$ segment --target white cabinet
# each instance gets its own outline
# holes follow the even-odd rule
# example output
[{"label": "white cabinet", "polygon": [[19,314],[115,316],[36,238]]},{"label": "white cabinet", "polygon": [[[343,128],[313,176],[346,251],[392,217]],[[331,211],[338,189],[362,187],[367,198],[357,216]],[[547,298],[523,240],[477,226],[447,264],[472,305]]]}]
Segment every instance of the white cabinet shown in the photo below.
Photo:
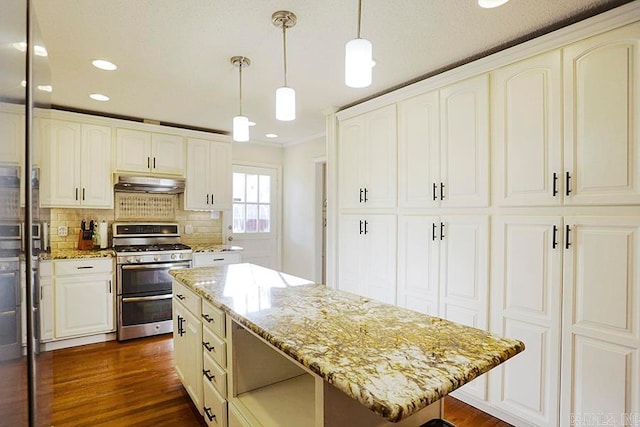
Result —
[{"label": "white cabinet", "polygon": [[193,254],[193,267],[217,266],[222,265],[237,263],[241,262],[241,252],[197,252]]},{"label": "white cabinet", "polygon": [[392,215],[346,215],[340,215],[339,226],[340,233],[339,250],[339,289],[388,303],[394,304],[396,299],[396,217]]},{"label": "white cabinet", "polygon": [[201,314],[201,298],[182,285],[174,281],[173,286],[174,293],[173,302],[173,324],[174,358],[176,372],[200,413],[203,414],[203,385],[202,381],[203,375],[202,346],[202,323],[199,318]]},{"label": "white cabinet", "polygon": [[40,193],[42,207],[57,207],[113,208],[113,194],[111,160],[111,127],[85,124],[69,121],[42,119],[41,124],[45,142],[43,152],[46,160],[42,165],[42,175]]},{"label": "white cabinet", "polygon": [[401,208],[487,206],[489,199],[489,161],[488,157],[489,137],[489,118],[488,75],[481,75],[399,103],[399,170],[400,204]]},{"label": "white cabinet", "polygon": [[491,401],[496,407],[537,425],[551,427],[570,423],[558,423],[560,383],[562,277],[562,266],[564,246],[563,220],[562,216],[495,216],[493,220],[491,328],[493,333],[511,337],[517,337],[525,343],[526,351],[508,363],[498,367],[491,372]]},{"label": "white cabinet", "polygon": [[492,71],[492,140],[494,167],[494,199],[496,204],[502,206],[534,206],[557,205],[562,203],[564,191],[564,170],[562,162],[562,66],[560,50],[556,50]]},{"label": "white cabinet", "polygon": [[[419,216],[401,215],[398,220],[398,305],[474,327],[487,330],[488,326],[488,240],[489,224],[488,217],[484,215],[467,216],[463,215],[429,216]],[[486,378],[482,376],[461,388],[457,393],[466,393],[477,399],[485,400],[487,391]]]},{"label": "white cabinet", "polygon": [[227,143],[190,138],[187,141],[187,159],[185,199],[185,210],[213,210],[217,211],[231,209],[232,202],[231,197],[232,180],[231,163],[231,145]]},{"label": "white cabinet", "polygon": [[640,216],[627,217],[565,217],[565,232],[567,236],[563,274],[563,309],[561,418],[560,425],[568,425],[574,414],[613,414],[618,420],[626,414],[639,414],[640,407]]},{"label": "white cabinet", "polygon": [[640,99],[638,83],[640,79],[640,22],[580,41],[563,49],[564,91],[564,155],[566,171],[565,203],[580,205],[596,204],[603,205],[640,204],[640,139],[638,123],[639,119]]},{"label": "white cabinet", "polygon": [[39,268],[40,296],[40,308],[39,312],[40,318],[40,341],[43,342],[51,341],[54,337],[54,302],[52,261],[39,261]]},{"label": "white cabinet", "polygon": [[184,141],[183,136],[148,132],[136,130],[117,128],[116,133],[117,145],[116,150],[117,170],[121,172],[132,172],[183,176],[185,167],[184,156]]},{"label": "white cabinet", "polygon": [[396,182],[397,178],[396,151],[396,105],[391,105],[362,115],[342,121],[339,126],[340,139],[338,163],[339,172],[338,177],[340,190],[339,195],[341,209],[374,208],[394,208],[396,204]]},{"label": "white cabinet", "polygon": [[86,260],[54,260],[55,294],[55,337],[60,338],[111,332],[115,331],[114,314],[114,300],[113,259],[90,259]]}]

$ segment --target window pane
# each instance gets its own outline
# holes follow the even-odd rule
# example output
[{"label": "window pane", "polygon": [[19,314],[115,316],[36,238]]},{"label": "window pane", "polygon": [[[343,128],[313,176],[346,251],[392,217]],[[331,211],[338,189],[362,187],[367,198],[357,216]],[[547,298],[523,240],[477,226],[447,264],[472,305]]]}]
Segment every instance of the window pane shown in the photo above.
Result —
[{"label": "window pane", "polygon": [[244,204],[233,204],[233,233],[241,233],[245,232],[245,219]]},{"label": "window pane", "polygon": [[247,204],[246,207],[247,212],[246,227],[246,232],[249,233],[258,231],[258,205],[254,204]]},{"label": "window pane", "polygon": [[233,202],[245,202],[245,174],[239,173],[233,173]]},{"label": "window pane", "polygon": [[258,175],[248,174],[246,176],[246,186],[247,190],[246,197],[246,201],[250,203],[254,203],[258,202]]},{"label": "window pane", "polygon": [[270,176],[266,175],[259,175],[259,203],[270,203]]},{"label": "window pane", "polygon": [[270,232],[270,205],[259,205],[259,216],[260,220],[259,225],[259,232]]}]

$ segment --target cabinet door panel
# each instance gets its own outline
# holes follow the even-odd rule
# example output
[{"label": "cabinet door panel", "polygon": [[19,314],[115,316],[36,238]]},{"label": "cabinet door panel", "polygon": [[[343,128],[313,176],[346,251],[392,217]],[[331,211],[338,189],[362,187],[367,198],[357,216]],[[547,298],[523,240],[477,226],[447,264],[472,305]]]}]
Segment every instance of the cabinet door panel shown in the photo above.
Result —
[{"label": "cabinet door panel", "polygon": [[445,186],[443,206],[488,206],[488,150],[489,130],[488,75],[483,75],[440,89],[441,123],[441,180]]},{"label": "cabinet door panel", "polygon": [[360,153],[362,149],[365,136],[365,124],[362,115],[354,118],[342,121],[339,125],[340,141],[338,148],[339,153],[338,157],[339,169],[338,174],[340,205],[340,209],[358,208],[363,206],[360,194],[360,190],[364,187],[361,181],[361,169],[363,166],[363,160]]},{"label": "cabinet door panel", "polygon": [[398,224],[398,305],[434,316],[438,316],[438,298],[439,240],[439,217],[431,216],[399,216]]},{"label": "cabinet door panel", "polygon": [[[365,291],[364,295],[386,303],[396,304],[396,218],[392,215],[368,215],[363,217],[365,224],[364,244],[362,254],[366,254],[366,257],[361,259],[361,271],[369,271],[368,279],[364,281]],[[359,279],[363,280],[363,274]]]},{"label": "cabinet door panel", "polygon": [[584,40],[564,49],[565,89],[565,160],[567,170],[571,173],[571,193],[564,201],[570,204],[630,204],[640,202],[640,147],[638,131],[638,82],[640,78],[640,62],[638,58],[640,46],[640,24],[636,23],[618,30]]},{"label": "cabinet door panel", "polygon": [[45,151],[48,156],[48,161],[43,163],[43,172],[41,194],[43,206],[78,206],[80,202],[80,172],[79,168],[81,151],[81,125],[78,123],[55,120],[42,120],[43,132],[45,143]]},{"label": "cabinet door panel", "polygon": [[[492,73],[492,136],[495,172],[495,195],[497,204],[505,206],[516,206],[557,205],[562,202],[562,191],[560,187],[562,175],[561,153],[562,143],[561,52],[557,50],[497,70]],[[556,185],[556,192],[554,197],[554,172],[557,178]]]},{"label": "cabinet door panel", "polygon": [[55,287],[56,309],[56,329],[55,334],[57,338],[96,333],[112,332],[114,327],[113,316],[113,287],[110,276],[84,276],[71,278],[56,278]]},{"label": "cabinet door panel", "polygon": [[152,134],[151,167],[152,172],[160,174],[178,175],[180,176],[184,175],[184,170],[185,166],[184,161],[184,140],[182,136],[175,135],[157,134]]},{"label": "cabinet door panel", "polygon": [[396,206],[397,168],[396,162],[397,152],[396,125],[396,108],[394,104],[366,114],[366,138],[362,147],[361,155],[364,163],[362,181],[366,190],[366,199],[365,208],[391,208]]},{"label": "cabinet door panel", "polygon": [[640,350],[640,286],[640,217],[619,217],[566,217],[564,222],[571,227],[569,239],[570,247],[566,251],[564,260],[562,392],[561,424],[568,422],[572,414],[589,412],[621,414],[640,411],[640,378],[638,354]]},{"label": "cabinet door panel", "polygon": [[362,229],[361,220],[361,216],[355,215],[341,215],[339,219],[339,230],[340,238],[338,244],[338,289],[360,295],[364,293],[362,288],[365,278],[361,276],[360,258],[362,253],[363,245],[363,238],[359,231]]},{"label": "cabinet door panel", "polygon": [[0,112],[0,137],[2,141],[0,145],[0,158],[3,163],[9,163],[20,164],[24,155],[21,149],[22,143],[24,140],[24,122],[23,115],[3,112]]},{"label": "cabinet door panel", "polygon": [[[433,185],[439,185],[440,179],[440,130],[439,93],[435,91],[398,103],[398,156],[399,204],[401,208],[414,208],[439,206],[439,198],[434,197]],[[439,189],[435,192],[439,195]]]},{"label": "cabinet door panel", "polygon": [[210,159],[209,141],[194,139],[189,139],[187,145],[187,174],[185,194],[185,209],[201,209],[205,210],[211,207],[208,203],[208,198],[210,181],[209,177]]},{"label": "cabinet door panel", "polygon": [[214,210],[224,210],[232,208],[232,149],[231,144],[227,143],[215,142],[210,144],[210,162],[209,179],[213,201],[213,206]]},{"label": "cabinet door panel", "polygon": [[125,129],[117,129],[116,133],[117,145],[116,149],[117,163],[117,170],[125,172],[140,172],[147,173],[151,172],[151,161],[150,157],[151,151],[151,134],[147,132]]},{"label": "cabinet door panel", "polygon": [[112,157],[111,128],[106,126],[88,125],[82,124],[82,142],[81,159],[79,167],[80,171],[82,191],[81,204],[87,207],[96,207],[113,208],[113,192],[111,159]]}]

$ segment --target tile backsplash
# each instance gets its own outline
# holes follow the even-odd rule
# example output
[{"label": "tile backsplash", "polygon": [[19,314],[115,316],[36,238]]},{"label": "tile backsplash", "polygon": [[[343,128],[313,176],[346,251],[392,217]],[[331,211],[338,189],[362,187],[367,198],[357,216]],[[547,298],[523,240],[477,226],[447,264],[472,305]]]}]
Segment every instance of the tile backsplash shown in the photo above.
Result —
[{"label": "tile backsplash", "polygon": [[[106,221],[108,225],[108,246],[112,247],[112,222],[127,222],[135,220],[127,218],[116,218],[116,209],[82,209],[70,208],[66,209],[56,208],[51,208],[48,215],[51,229],[50,240],[52,249],[76,249],[78,245],[78,237],[82,220],[86,219],[87,223],[91,220],[99,222]],[[139,221],[176,222],[180,224],[180,231],[183,244],[222,244],[222,214],[216,219],[211,219],[211,212],[185,211],[176,207],[173,218],[167,218],[164,211],[161,218],[145,218]],[[68,226],[68,236],[58,236],[58,230],[59,226]],[[193,234],[185,234],[185,225],[190,225],[193,229]],[[46,213],[40,220],[47,221]],[[175,206],[182,205],[182,200]]]}]

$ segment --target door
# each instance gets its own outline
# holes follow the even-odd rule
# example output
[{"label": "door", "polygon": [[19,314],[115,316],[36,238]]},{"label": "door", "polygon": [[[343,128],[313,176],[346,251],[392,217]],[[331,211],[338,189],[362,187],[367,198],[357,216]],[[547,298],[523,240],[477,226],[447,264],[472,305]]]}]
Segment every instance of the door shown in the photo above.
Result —
[{"label": "door", "polygon": [[81,201],[83,206],[92,207],[96,207],[113,208],[113,192],[111,159],[112,153],[111,132],[111,128],[107,126],[90,125],[82,124],[82,138],[81,161],[79,166],[81,179],[82,193]]},{"label": "door", "polygon": [[638,82],[640,78],[640,22],[626,27],[581,41],[563,49],[564,66],[565,138],[565,163],[569,184],[565,189],[565,204],[599,204],[603,205],[636,204],[640,202],[640,138],[638,131],[640,100]]},{"label": "door", "polygon": [[279,169],[267,167],[246,165],[233,165],[233,205],[231,223],[224,224],[232,232],[227,238],[227,243],[243,247],[242,261],[274,269],[280,269],[279,219],[280,209],[280,198]]},{"label": "door", "polygon": [[601,414],[615,417],[619,421],[625,414],[632,416],[640,412],[640,297],[640,216],[612,217],[566,217],[564,260],[563,267],[563,313],[561,411],[560,425],[569,425],[574,414]]},{"label": "door", "polygon": [[492,272],[492,299],[491,303],[492,321],[492,332],[502,336],[516,337],[525,343],[526,351],[517,357],[493,370],[491,376],[492,403],[508,412],[541,426],[553,427],[558,425],[560,370],[560,344],[562,285],[563,219],[559,216],[496,216],[493,223]]},{"label": "door", "polygon": [[166,174],[183,176],[185,165],[184,140],[182,136],[174,135],[159,134],[153,133],[152,138],[151,165],[151,172],[159,174]]},{"label": "door", "polygon": [[49,161],[43,163],[43,172],[41,194],[43,205],[66,206],[76,206],[80,204],[81,189],[80,170],[79,166],[81,154],[81,124],[57,120],[42,120],[44,138],[48,143],[44,145]]},{"label": "door", "polygon": [[149,173],[151,170],[151,163],[150,159],[151,149],[151,134],[147,132],[127,129],[117,129],[116,133],[117,147],[116,145],[117,165],[117,170],[125,172],[136,172]]},{"label": "door", "polygon": [[185,209],[190,209],[207,210],[211,209],[210,201],[208,196],[211,179],[211,175],[210,146],[212,142],[205,140],[189,138],[187,142],[187,161],[185,199]]}]

